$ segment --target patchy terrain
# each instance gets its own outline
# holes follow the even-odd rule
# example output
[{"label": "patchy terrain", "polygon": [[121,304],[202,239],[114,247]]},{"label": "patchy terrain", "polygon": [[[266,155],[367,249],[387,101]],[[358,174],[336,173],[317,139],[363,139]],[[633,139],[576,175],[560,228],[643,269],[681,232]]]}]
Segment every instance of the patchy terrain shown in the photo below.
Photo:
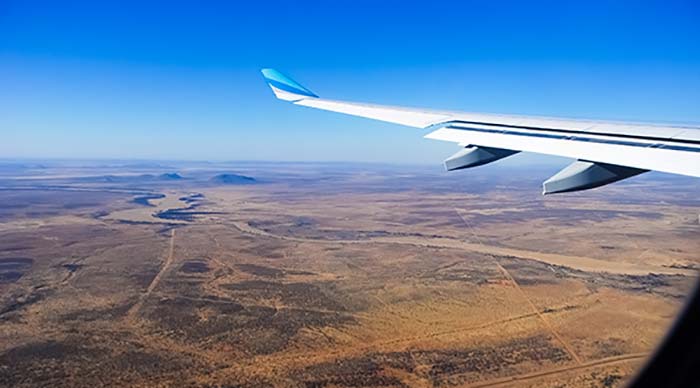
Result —
[{"label": "patchy terrain", "polygon": [[104,165],[97,167],[68,164],[14,164],[0,169],[0,387],[45,386],[346,387],[620,386],[640,366],[662,336],[692,286],[700,264],[699,185],[696,180],[652,174],[584,193],[542,198],[538,182],[553,171],[524,171],[495,167],[448,174],[430,168],[331,164],[240,164]]}]

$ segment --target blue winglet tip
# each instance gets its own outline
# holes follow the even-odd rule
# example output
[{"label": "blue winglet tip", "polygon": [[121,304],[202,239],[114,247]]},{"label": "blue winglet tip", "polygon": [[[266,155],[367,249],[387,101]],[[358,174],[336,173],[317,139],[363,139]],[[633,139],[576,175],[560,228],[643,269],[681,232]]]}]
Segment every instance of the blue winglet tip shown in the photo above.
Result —
[{"label": "blue winglet tip", "polygon": [[270,85],[272,87],[283,91],[301,96],[318,98],[318,96],[300,84],[276,70],[271,68],[265,68],[260,70],[263,76]]}]

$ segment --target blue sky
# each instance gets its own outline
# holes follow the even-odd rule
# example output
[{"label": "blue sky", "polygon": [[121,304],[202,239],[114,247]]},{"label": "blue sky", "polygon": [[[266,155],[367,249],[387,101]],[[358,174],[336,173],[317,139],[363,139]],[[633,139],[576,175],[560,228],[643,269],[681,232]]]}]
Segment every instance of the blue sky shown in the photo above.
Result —
[{"label": "blue sky", "polygon": [[[133,158],[217,160],[312,160],[438,163],[455,150],[453,145],[423,139],[424,131],[296,107],[275,100],[258,72],[261,67],[276,67],[323,97],[391,104],[489,112],[655,121],[700,122],[700,5],[693,1],[580,1],[433,1],[425,2],[395,1],[222,2],[50,1],[38,2],[0,0],[0,158]],[[525,158],[515,160],[530,163],[548,159]]]}]

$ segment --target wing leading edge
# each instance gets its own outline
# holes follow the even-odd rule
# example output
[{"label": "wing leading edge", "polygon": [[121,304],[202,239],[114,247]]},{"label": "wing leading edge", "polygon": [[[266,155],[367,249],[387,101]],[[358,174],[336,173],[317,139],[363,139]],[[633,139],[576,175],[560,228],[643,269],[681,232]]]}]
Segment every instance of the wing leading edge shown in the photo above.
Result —
[{"label": "wing leading edge", "polygon": [[575,162],[543,183],[544,194],[583,190],[601,186],[651,170],[696,177],[700,177],[700,127],[688,126],[630,123],[521,116],[439,111],[415,108],[397,107],[323,99],[290,78],[273,69],[263,69],[262,73],[277,98],[303,106],[368,118],[423,129],[433,129],[425,138],[454,142],[464,147],[445,161],[445,167],[450,170],[473,167],[493,162],[521,151],[532,152],[574,158]]}]

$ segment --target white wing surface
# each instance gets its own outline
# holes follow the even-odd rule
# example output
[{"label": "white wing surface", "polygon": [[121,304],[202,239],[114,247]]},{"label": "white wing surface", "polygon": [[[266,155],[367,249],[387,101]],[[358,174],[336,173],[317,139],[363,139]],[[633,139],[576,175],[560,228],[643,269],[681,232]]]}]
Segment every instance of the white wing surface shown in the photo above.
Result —
[{"label": "white wing surface", "polygon": [[524,151],[574,158],[574,163],[543,183],[545,194],[583,190],[604,185],[651,170],[696,177],[700,177],[700,127],[675,125],[629,123],[538,117],[440,111],[331,100],[321,98],[291,79],[273,69],[265,69],[261,71],[277,98],[299,105],[378,120],[419,128],[435,130],[424,137],[458,143],[463,148],[445,161],[446,169],[452,170],[483,165],[519,152]]}]

